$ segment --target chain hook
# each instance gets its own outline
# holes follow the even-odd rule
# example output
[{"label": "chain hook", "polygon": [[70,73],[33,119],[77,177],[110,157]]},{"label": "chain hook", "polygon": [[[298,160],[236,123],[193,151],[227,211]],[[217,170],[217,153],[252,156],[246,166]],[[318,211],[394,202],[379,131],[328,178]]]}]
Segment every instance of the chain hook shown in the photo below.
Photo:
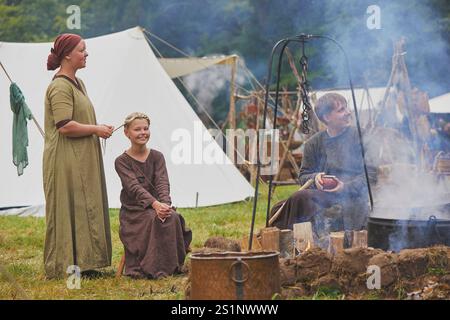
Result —
[{"label": "chain hook", "polygon": [[310,133],[309,127],[310,113],[312,110],[311,104],[309,100],[309,93],[310,89],[309,84],[307,79],[308,65],[308,59],[305,52],[305,46],[306,40],[302,38],[302,55],[299,62],[300,62],[302,72],[300,85],[302,101],[302,130],[305,135]]}]

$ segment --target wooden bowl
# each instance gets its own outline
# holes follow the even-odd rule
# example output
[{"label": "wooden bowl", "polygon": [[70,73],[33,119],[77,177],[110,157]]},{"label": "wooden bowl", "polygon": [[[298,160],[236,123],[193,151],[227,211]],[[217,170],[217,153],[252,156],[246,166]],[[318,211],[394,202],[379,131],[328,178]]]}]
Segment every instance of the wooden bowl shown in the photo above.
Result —
[{"label": "wooden bowl", "polygon": [[336,188],[338,184],[338,181],[337,181],[335,176],[325,175],[322,177],[323,185],[322,183],[323,188],[328,190]]}]

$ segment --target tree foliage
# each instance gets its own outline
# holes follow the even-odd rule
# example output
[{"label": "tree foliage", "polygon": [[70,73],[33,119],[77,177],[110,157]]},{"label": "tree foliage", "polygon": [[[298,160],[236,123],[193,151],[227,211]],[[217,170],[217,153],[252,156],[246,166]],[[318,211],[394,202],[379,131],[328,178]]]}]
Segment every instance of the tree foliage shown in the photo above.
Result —
[{"label": "tree foliage", "polygon": [[[355,83],[360,86],[366,82],[371,86],[385,86],[389,74],[393,44],[401,36],[407,37],[407,61],[413,84],[427,91],[433,96],[450,90],[448,76],[450,66],[448,62],[450,38],[450,2],[446,0],[404,0],[396,1],[382,0],[376,1],[381,10],[381,30],[369,30],[365,24],[369,16],[366,10],[374,2],[367,0],[152,0],[0,0],[0,40],[21,42],[50,41],[58,34],[64,32],[76,32],[85,37],[92,37],[122,30],[139,25],[192,55],[230,54],[236,53],[243,57],[250,70],[261,80],[265,77],[268,60],[272,47],[279,39],[301,33],[326,34],[338,40],[346,50],[350,60]],[[310,62],[309,75],[313,88],[347,86],[347,76],[342,55],[332,43],[324,41],[315,41],[308,44],[306,52]],[[66,24],[68,16],[66,8],[73,4],[81,7],[81,30],[68,30]],[[296,82],[286,63],[283,67],[282,84],[294,88]],[[180,56],[177,52],[155,41],[164,56]],[[292,46],[297,60],[300,56],[299,47]]]}]

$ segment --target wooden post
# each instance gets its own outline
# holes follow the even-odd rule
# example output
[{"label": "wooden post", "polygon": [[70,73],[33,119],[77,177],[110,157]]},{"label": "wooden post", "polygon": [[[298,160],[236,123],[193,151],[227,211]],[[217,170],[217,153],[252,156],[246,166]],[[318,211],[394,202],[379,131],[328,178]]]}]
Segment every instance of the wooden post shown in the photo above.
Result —
[{"label": "wooden post", "polygon": [[236,117],[235,96],[235,79],[237,68],[237,56],[232,57],[231,71],[230,92],[230,104],[229,117],[229,121],[230,129],[236,129]]},{"label": "wooden post", "polygon": [[[249,160],[250,182],[252,186],[256,186],[257,170],[257,158],[259,150],[258,149],[258,142],[257,144],[258,139],[250,139],[249,144],[249,151],[248,156]],[[264,108],[264,97],[263,92],[259,91],[254,94],[255,101],[256,107],[257,105],[257,110],[255,122],[255,129],[257,135],[260,128],[260,124],[261,112]]]},{"label": "wooden post", "polygon": [[344,248],[351,248],[353,243],[353,230],[345,230],[344,233]]},{"label": "wooden post", "polygon": [[306,250],[306,249],[314,246],[314,242],[311,222],[306,222],[304,223],[298,223],[293,225],[293,231],[294,235],[295,247],[299,252],[302,252]]},{"label": "wooden post", "polygon": [[125,260],[125,252],[122,256],[121,260],[118,267],[116,274],[116,278],[120,278],[122,275],[124,270]]},{"label": "wooden post", "polygon": [[329,243],[328,252],[333,255],[334,255],[343,251],[344,249],[344,242],[345,232],[341,231],[343,232],[331,232],[329,238]]},{"label": "wooden post", "polygon": [[[279,168],[280,166],[280,169],[275,176],[274,180],[277,181],[280,179],[282,169],[288,157],[288,153],[290,153],[292,157],[290,146],[294,138],[295,131],[297,130],[297,117],[295,116],[293,121],[291,122],[293,126],[289,134],[289,135],[288,139],[286,143],[286,147],[281,158]],[[300,104],[298,103],[295,110],[295,113],[297,116],[300,109]],[[295,168],[294,166],[295,171],[299,167]]]},{"label": "wooden post", "polygon": [[363,230],[359,231],[353,231],[353,235],[352,248],[366,248],[368,247],[367,243],[367,239],[368,235],[367,230]]},{"label": "wooden post", "polygon": [[294,238],[293,231],[289,229],[285,229],[280,231],[280,243],[279,248],[280,246],[280,257],[285,258],[287,258],[295,256],[294,251]]},{"label": "wooden post", "polygon": [[280,251],[280,231],[278,228],[274,227],[271,227],[267,228],[261,229],[261,242],[262,248],[263,250],[272,251]]},{"label": "wooden post", "polygon": [[[262,247],[261,248],[261,243],[256,234],[253,234],[252,246],[252,250],[250,251],[261,251]],[[242,251],[248,251],[249,239],[248,235],[244,236],[242,241],[241,246]]]}]

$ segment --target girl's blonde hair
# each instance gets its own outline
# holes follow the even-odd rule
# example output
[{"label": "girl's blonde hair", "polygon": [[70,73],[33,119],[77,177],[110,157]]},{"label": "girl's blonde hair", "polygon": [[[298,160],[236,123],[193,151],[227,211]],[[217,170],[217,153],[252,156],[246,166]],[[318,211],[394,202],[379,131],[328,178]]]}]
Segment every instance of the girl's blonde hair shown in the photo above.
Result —
[{"label": "girl's blonde hair", "polygon": [[148,125],[150,125],[150,119],[146,114],[139,112],[133,112],[126,117],[124,121],[124,127],[127,128],[128,128],[131,123],[135,120],[138,119],[142,119],[147,121]]}]

